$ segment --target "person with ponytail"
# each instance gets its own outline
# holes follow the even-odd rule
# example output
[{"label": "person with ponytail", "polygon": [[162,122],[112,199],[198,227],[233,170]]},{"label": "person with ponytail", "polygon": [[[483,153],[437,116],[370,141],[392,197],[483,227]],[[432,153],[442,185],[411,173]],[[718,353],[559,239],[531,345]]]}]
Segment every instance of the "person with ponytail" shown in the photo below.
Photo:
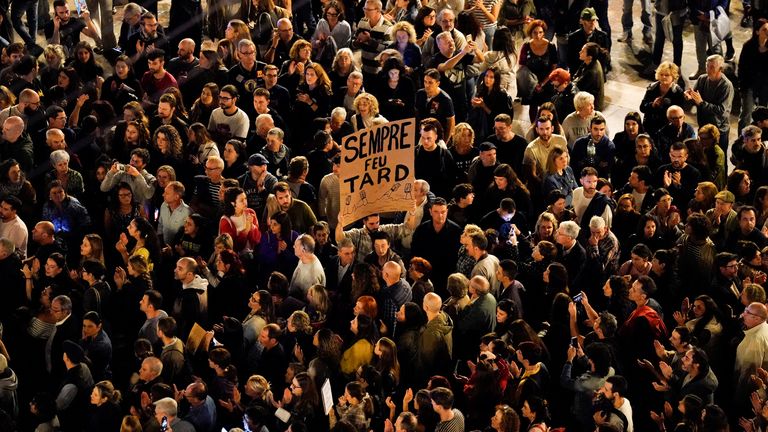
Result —
[{"label": "person with ponytail", "polygon": [[85,431],[90,432],[113,431],[120,430],[123,417],[119,404],[121,400],[121,394],[110,381],[105,380],[95,384],[90,397],[90,405],[87,417]]}]

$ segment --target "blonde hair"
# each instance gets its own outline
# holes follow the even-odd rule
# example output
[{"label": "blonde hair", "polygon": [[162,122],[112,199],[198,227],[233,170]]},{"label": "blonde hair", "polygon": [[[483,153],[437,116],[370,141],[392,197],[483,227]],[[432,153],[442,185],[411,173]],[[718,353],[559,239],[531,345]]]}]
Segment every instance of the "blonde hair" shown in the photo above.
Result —
[{"label": "blonde hair", "polygon": [[407,33],[409,37],[408,41],[411,43],[415,43],[417,39],[415,28],[412,24],[406,21],[399,21],[392,26],[390,33],[393,40],[396,40],[396,36],[398,31],[403,31]]},{"label": "blonde hair", "polygon": [[471,145],[473,145],[475,140],[475,133],[471,125],[465,122],[462,122],[455,125],[453,132],[451,136],[451,141],[455,147],[455,142],[459,139],[464,132],[469,131],[471,136]]},{"label": "blonde hair", "polygon": [[358,105],[361,100],[367,100],[371,107],[370,111],[372,117],[376,117],[379,113],[379,105],[378,101],[375,96],[369,93],[361,93],[354,99],[353,106],[355,110],[359,112]]},{"label": "blonde hair", "polygon": [[668,61],[663,61],[657,68],[655,74],[655,79],[660,81],[660,74],[665,72],[670,74],[673,79],[673,83],[678,81],[679,76],[679,67],[675,64]]}]

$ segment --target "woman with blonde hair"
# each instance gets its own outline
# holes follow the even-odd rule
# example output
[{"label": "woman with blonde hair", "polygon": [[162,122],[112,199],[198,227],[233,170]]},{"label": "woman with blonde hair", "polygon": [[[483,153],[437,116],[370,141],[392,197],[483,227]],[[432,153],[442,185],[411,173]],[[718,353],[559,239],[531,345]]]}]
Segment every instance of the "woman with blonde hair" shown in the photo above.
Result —
[{"label": "woman with blonde hair", "polygon": [[394,48],[402,55],[404,64],[412,69],[419,68],[422,64],[421,50],[416,43],[417,40],[415,27],[409,21],[397,21],[392,27],[390,33],[392,36],[392,42],[389,43],[388,48]]},{"label": "woman with blonde hair", "polygon": [[85,431],[90,432],[94,432],[108,430],[116,430],[121,423],[121,411],[118,404],[121,400],[121,392],[115,388],[111,381],[104,380],[95,384],[90,395],[90,406],[86,418],[86,426]]},{"label": "woman with blonde hair", "polygon": [[548,196],[551,191],[558,190],[566,196],[566,205],[571,205],[572,199],[572,192],[579,186],[575,178],[573,170],[569,164],[569,155],[567,150],[560,147],[554,147],[549,153],[545,170],[545,175],[543,185],[543,195]]},{"label": "woman with blonde hair", "polygon": [[355,132],[360,130],[369,128],[376,125],[382,124],[387,122],[387,119],[379,114],[379,103],[375,96],[369,93],[360,93],[354,100],[353,105],[356,112],[352,117],[350,121],[353,127]]},{"label": "woman with blonde hair", "polygon": [[447,144],[450,152],[458,169],[466,176],[473,161],[479,154],[479,150],[474,146],[475,138],[475,131],[469,123],[461,122],[454,127],[453,132]]},{"label": "woman with blonde hair", "polygon": [[308,301],[307,313],[310,318],[310,322],[313,328],[318,328],[323,326],[331,309],[331,303],[329,293],[323,285],[317,284],[310,286],[307,293],[307,303]]},{"label": "woman with blonde hair", "polygon": [[274,31],[277,27],[277,22],[282,18],[291,18],[291,10],[276,5],[273,0],[242,0],[240,8],[243,20],[249,29],[252,37],[252,41],[256,44],[258,51],[261,55],[266,53],[272,41]]},{"label": "woman with blonde hair", "polygon": [[668,123],[667,116],[667,110],[671,105],[684,106],[685,100],[683,93],[684,89],[677,84],[680,76],[680,71],[678,66],[674,63],[667,61],[663,61],[657,68],[655,72],[655,79],[657,80],[649,85],[641,102],[640,107],[640,111],[644,114],[643,123],[647,131],[652,134],[656,134],[659,130]]},{"label": "woman with blonde hair", "polygon": [[123,417],[122,423],[120,427],[120,432],[143,432],[142,426],[139,418],[135,416],[131,415],[127,415]]},{"label": "woman with blonde hair", "polygon": [[39,73],[40,77],[40,83],[42,84],[42,88],[47,89],[56,85],[58,76],[68,57],[63,46],[58,44],[49,44],[44,49],[44,57],[46,61],[46,65],[40,69]]}]

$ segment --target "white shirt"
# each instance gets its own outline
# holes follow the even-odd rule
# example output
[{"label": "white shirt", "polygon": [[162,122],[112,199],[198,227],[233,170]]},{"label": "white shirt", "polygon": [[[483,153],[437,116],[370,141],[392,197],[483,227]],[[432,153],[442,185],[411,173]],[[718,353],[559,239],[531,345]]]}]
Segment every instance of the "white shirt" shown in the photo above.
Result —
[{"label": "white shirt", "polygon": [[[572,203],[574,212],[575,212],[579,223],[581,223],[584,213],[591,202],[594,196],[591,199],[584,196],[584,187],[578,187],[572,192],[573,199]],[[612,209],[607,204],[601,216],[606,221],[606,226],[611,227],[612,225]]]},{"label": "white shirt", "polygon": [[633,432],[633,417],[632,419],[633,413],[632,408],[630,402],[627,398],[623,398],[623,404],[617,409],[624,414],[627,419],[628,423],[625,428],[626,432]]},{"label": "white shirt", "polygon": [[22,258],[26,256],[28,240],[28,229],[24,222],[17,216],[9,222],[4,222],[0,221],[0,237],[6,238],[12,241],[22,256]]}]

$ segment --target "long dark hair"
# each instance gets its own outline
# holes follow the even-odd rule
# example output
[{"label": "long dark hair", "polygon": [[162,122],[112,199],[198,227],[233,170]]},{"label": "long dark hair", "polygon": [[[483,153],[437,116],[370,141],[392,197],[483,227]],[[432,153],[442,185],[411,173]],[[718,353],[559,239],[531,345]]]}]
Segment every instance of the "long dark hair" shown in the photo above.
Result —
[{"label": "long dark hair", "polygon": [[706,327],[713,318],[719,320],[719,309],[712,297],[705,295],[699,295],[695,300],[701,301],[705,307],[705,312],[695,324],[692,332],[702,344],[706,344],[709,341],[702,341],[700,336],[702,335]]},{"label": "long dark hair", "polygon": [[[492,94],[495,95],[499,94],[501,91],[501,77],[497,68],[490,68],[482,73],[478,81],[477,88],[477,96],[480,97],[488,96]],[[484,79],[488,73],[493,73],[494,78],[494,82],[493,87],[489,89],[485,84]]]},{"label": "long dark hair", "polygon": [[271,219],[275,222],[281,226],[280,235],[282,240],[287,242],[291,242],[291,237],[292,227],[290,219],[286,212],[280,211],[272,216]]},{"label": "long dark hair", "polygon": [[513,62],[510,56],[517,56],[517,52],[515,47],[514,36],[507,26],[502,26],[497,29],[492,40],[491,47],[491,51],[503,52],[509,63]]},{"label": "long dark hair", "polygon": [[373,344],[374,340],[375,326],[373,319],[365,315],[360,314],[356,316],[358,330],[357,334],[355,338],[355,342],[364,339]]},{"label": "long dark hair", "polygon": [[160,259],[160,249],[156,231],[146,218],[142,217],[137,217],[132,220],[135,222],[136,229],[144,241],[144,247],[148,250],[151,263],[159,263]]}]

